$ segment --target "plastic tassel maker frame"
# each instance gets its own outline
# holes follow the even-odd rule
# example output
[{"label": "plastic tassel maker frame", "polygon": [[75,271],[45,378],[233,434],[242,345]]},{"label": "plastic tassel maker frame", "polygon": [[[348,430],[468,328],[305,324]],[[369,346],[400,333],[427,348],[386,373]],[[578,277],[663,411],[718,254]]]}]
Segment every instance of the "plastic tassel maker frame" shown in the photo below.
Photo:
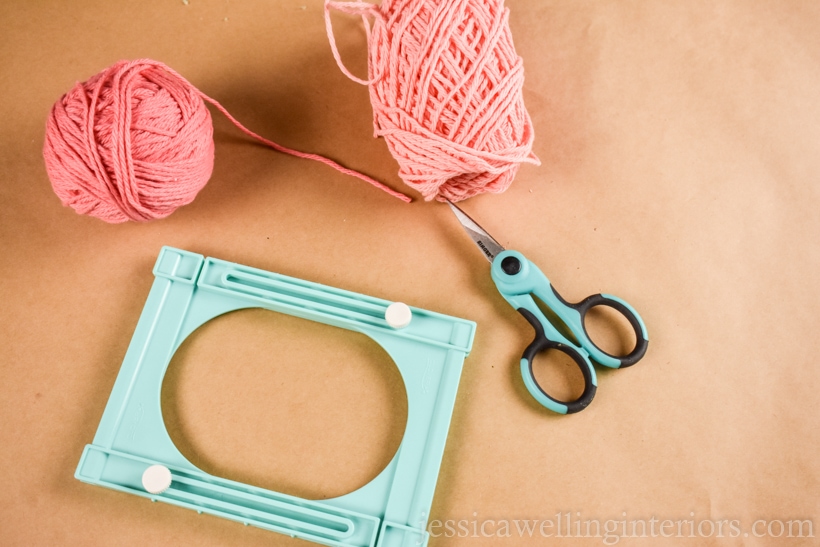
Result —
[{"label": "plastic tassel maker frame", "polygon": [[[86,445],[74,477],[80,480],[323,544],[340,547],[416,547],[426,545],[429,538],[426,528],[464,359],[471,349],[475,331],[474,322],[413,308],[411,324],[397,330],[384,320],[388,301],[166,247],[162,248],[154,269],[155,279],[92,444]],[[322,501],[308,500],[210,475],[191,464],[173,444],[163,421],[160,397],[165,370],[178,347],[192,332],[211,319],[228,312],[247,308],[263,308],[359,332],[371,337],[393,358],[407,389],[408,415],[404,437],[394,458],[374,480],[349,494]],[[143,479],[149,467],[168,475],[168,483],[160,493],[149,493]]]}]

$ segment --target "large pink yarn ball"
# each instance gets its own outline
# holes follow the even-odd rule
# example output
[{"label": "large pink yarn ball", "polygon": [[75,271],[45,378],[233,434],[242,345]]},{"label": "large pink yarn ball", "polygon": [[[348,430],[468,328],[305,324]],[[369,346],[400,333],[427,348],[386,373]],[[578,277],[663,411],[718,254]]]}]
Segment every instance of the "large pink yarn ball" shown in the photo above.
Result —
[{"label": "large pink yarn ball", "polygon": [[[498,193],[508,188],[522,163],[540,163],[532,153],[533,126],[523,100],[524,69],[522,60],[515,50],[508,21],[509,13],[501,0],[382,0],[380,5],[357,1],[325,0],[325,19],[333,53],[342,71],[352,79],[369,87],[374,116],[375,135],[384,138],[390,151],[399,164],[399,175],[405,183],[420,192],[427,199],[459,201],[485,192]],[[357,78],[345,68],[335,44],[329,13],[330,9],[363,16],[368,34],[368,81]]]}]

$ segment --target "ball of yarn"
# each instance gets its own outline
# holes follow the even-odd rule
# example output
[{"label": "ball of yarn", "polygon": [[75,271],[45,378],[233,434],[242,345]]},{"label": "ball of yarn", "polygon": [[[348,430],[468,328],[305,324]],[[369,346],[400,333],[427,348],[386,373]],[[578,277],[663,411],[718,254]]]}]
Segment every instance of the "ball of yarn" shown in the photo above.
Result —
[{"label": "ball of yarn", "polygon": [[409,197],[360,172],[345,167],[321,155],[297,151],[266,139],[244,127],[220,103],[201,92],[180,75],[161,62],[143,59],[132,61],[120,61],[83,83],[78,83],[53,106],[47,121],[44,155],[47,170],[53,189],[64,205],[74,208],[78,213],[90,215],[112,223],[149,220],[163,218],[194,199],[212,175],[214,156],[213,124],[205,102],[210,103],[246,135],[279,152],[324,163],[340,172],[360,179],[405,202],[411,201]]},{"label": "ball of yarn", "polygon": [[[540,163],[532,153],[533,127],[522,97],[524,75],[522,59],[515,53],[508,21],[509,12],[500,0],[386,0],[379,6],[364,2],[341,2],[325,0],[325,18],[332,51],[341,70],[350,78],[368,86],[374,115],[375,136],[382,136],[399,164],[399,175],[405,183],[420,192],[427,199],[459,201],[484,192],[498,193],[508,189],[521,163]],[[368,38],[368,80],[358,79],[344,67],[335,45],[329,13],[331,9],[362,16]]]},{"label": "ball of yarn", "polygon": [[47,122],[44,158],[53,189],[62,202],[76,211],[114,223],[130,220],[148,220],[166,217],[179,207],[191,202],[211,176],[214,158],[213,128],[210,114],[197,90],[183,78],[161,63],[149,60],[120,61],[85,82],[77,84],[54,105]]}]

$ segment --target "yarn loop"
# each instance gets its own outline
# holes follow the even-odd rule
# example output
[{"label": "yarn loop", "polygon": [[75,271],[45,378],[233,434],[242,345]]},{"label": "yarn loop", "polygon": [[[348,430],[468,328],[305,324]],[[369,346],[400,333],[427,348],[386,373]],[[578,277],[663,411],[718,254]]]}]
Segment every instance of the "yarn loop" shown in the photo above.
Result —
[{"label": "yarn loop", "polygon": [[112,223],[153,220],[166,217],[179,207],[190,203],[212,175],[214,156],[213,127],[211,115],[203,102],[210,102],[243,132],[275,150],[298,157],[320,161],[344,173],[361,179],[405,201],[409,198],[358,172],[344,167],[325,157],[293,150],[263,138],[244,127],[217,102],[201,92],[176,72],[158,61],[143,59],[132,61],[120,61],[83,83],[78,83],[54,105],[48,118],[43,154],[52,187],[64,205],[71,206],[76,212],[93,216]]},{"label": "yarn loop", "polygon": [[[421,193],[427,201],[432,199],[458,201],[486,192],[498,193],[508,189],[521,163],[540,164],[531,151],[534,136],[531,120],[523,102],[523,61],[515,52],[508,23],[509,13],[501,0],[383,0],[380,6],[360,1],[325,0],[325,21],[332,52],[341,71],[349,78],[368,87],[374,116],[374,137],[384,137],[390,151],[399,163],[399,174],[404,182]],[[331,10],[361,16],[368,41],[368,80],[357,78],[345,67],[335,43],[330,15]]]}]

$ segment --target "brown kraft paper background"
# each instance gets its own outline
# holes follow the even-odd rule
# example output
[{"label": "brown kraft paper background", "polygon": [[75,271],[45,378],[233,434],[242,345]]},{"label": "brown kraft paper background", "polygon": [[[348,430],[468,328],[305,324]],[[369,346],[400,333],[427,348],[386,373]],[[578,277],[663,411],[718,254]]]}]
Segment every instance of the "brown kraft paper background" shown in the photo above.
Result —
[{"label": "brown kraft paper background", "polygon": [[[346,79],[331,57],[319,0],[154,0],[142,2],[15,0],[0,4],[0,478],[0,546],[96,545],[307,546],[304,541],[80,482],[72,477],[84,445],[91,442],[153,279],[151,269],[161,246],[167,245],[476,321],[475,345],[465,364],[431,514],[431,547],[646,545],[816,545],[820,536],[819,380],[820,268],[820,5],[815,2],[507,1],[515,45],[525,64],[524,99],[534,123],[539,167],[524,165],[507,193],[470,198],[462,206],[504,245],[527,254],[570,302],[599,291],[619,295],[640,310],[649,329],[650,349],[640,364],[625,370],[598,370],[599,392],[589,409],[567,417],[549,414],[526,393],[517,363],[532,334],[529,324],[498,295],[483,259],[444,205],[422,201],[403,184],[384,142],[373,138],[367,89]],[[338,496],[365,484],[388,463],[400,444],[408,405],[397,369],[374,343],[352,333],[254,309],[220,317],[196,332],[174,357],[163,385],[163,412],[170,433],[187,458],[210,473],[313,499]],[[254,143],[214,111],[216,157],[213,177],[194,202],[159,222],[110,225],[62,207],[51,189],[42,158],[45,121],[51,105],[73,85],[121,59],[160,59],[219,102],[252,130],[289,147],[327,155],[415,197],[410,205],[320,164],[286,156]],[[349,68],[363,75],[367,50],[359,19],[334,15],[337,42]],[[546,381],[558,394],[571,395],[578,385],[567,364],[557,363]],[[600,335],[618,340],[611,326]]]}]

